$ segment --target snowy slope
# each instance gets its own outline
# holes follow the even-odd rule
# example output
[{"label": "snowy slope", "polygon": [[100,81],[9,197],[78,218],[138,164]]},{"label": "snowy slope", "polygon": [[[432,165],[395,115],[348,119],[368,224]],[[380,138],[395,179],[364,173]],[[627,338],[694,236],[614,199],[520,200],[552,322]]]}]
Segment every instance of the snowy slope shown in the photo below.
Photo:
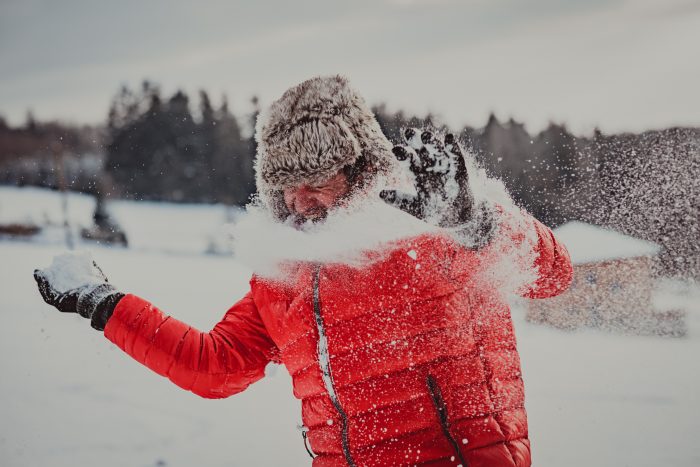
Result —
[{"label": "snowy slope", "polygon": [[[231,214],[224,205],[183,204],[113,200],[108,203],[108,209],[110,213],[126,233],[131,248],[172,252],[203,253],[209,248],[213,240],[221,241],[224,224],[231,221]],[[29,223],[45,228],[38,240],[47,243],[62,243],[65,238],[61,194],[51,190],[29,187],[21,188],[0,186],[0,223]],[[68,219],[76,240],[80,240],[78,234],[81,227],[91,227],[94,208],[94,197],[77,193],[67,193]]]}]

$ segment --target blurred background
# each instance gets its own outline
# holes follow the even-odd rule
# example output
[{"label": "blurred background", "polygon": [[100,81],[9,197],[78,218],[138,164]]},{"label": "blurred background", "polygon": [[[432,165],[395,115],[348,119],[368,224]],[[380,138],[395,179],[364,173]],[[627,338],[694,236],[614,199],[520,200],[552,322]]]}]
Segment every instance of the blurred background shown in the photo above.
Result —
[{"label": "blurred background", "polygon": [[0,464],[5,465],[310,465],[299,431],[299,408],[284,369],[270,368],[271,377],[228,401],[203,401],[130,362],[78,317],[59,316],[42,303],[30,275],[63,249],[90,249],[113,283],[150,299],[175,316],[203,328],[210,327],[245,290],[250,271],[236,262],[225,232],[254,193],[254,123],[259,112],[287,88],[314,75],[344,73],[369,102],[388,138],[398,142],[400,129],[407,126],[450,128],[490,176],[502,179],[515,201],[553,229],[569,248],[577,270],[573,289],[555,300],[513,303],[527,388],[535,466],[699,465],[700,449],[691,435],[698,432],[700,366],[694,357],[700,349],[699,305],[700,245],[700,2],[693,0],[483,0],[285,1],[119,2],[0,0],[0,314],[0,363],[4,377],[0,389]]}]

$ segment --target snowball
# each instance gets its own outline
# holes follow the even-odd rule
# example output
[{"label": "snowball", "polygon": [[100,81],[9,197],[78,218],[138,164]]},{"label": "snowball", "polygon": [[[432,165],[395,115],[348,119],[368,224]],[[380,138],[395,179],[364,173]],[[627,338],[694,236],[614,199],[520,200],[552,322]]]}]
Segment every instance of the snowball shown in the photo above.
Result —
[{"label": "snowball", "polygon": [[61,293],[89,284],[100,283],[107,281],[100,270],[95,267],[91,254],[88,252],[79,252],[77,253],[66,253],[54,257],[51,265],[42,271],[43,275],[54,289]]}]

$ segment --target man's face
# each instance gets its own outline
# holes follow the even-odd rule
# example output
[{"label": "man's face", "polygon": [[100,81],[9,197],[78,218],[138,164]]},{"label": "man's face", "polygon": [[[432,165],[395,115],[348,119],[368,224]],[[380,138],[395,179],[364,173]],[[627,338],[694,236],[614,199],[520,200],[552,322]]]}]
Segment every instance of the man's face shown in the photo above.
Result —
[{"label": "man's face", "polygon": [[307,184],[303,184],[285,189],[283,193],[286,206],[297,224],[301,224],[309,220],[316,222],[325,219],[329,209],[338,204],[343,197],[350,191],[350,185],[345,174],[341,170],[337,174],[322,182],[313,185]]}]

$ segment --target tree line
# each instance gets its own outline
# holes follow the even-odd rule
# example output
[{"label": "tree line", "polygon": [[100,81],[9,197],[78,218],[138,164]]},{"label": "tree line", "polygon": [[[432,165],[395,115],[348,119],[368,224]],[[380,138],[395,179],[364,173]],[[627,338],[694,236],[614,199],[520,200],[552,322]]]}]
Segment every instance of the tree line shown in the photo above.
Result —
[{"label": "tree line", "polygon": [[[244,205],[255,190],[254,183],[253,162],[255,151],[253,135],[244,136],[241,126],[230,110],[226,98],[216,107],[205,91],[200,91],[197,116],[193,115],[187,94],[179,90],[165,99],[157,86],[145,81],[137,93],[124,86],[112,102],[108,117],[105,171],[116,194],[124,198],[192,202],[219,202],[234,205]],[[251,122],[255,117],[256,111],[248,117]]]},{"label": "tree line", "polygon": [[[55,123],[38,123],[30,115],[23,126],[13,129],[0,118],[0,183],[74,189],[103,197],[184,202],[214,202],[244,206],[255,191],[253,165],[256,149],[252,128],[258,112],[257,99],[252,99],[250,112],[234,114],[224,97],[215,105],[205,91],[200,91],[195,104],[182,90],[165,97],[158,86],[146,80],[136,91],[123,86],[113,98],[105,126],[78,127]],[[537,134],[530,134],[524,125],[511,119],[503,122],[492,114],[484,126],[456,129],[466,147],[489,174],[503,180],[515,201],[553,228],[569,220],[584,220],[664,245],[663,266],[669,271],[688,271],[700,278],[700,246],[696,240],[700,231],[700,193],[698,179],[700,172],[700,129],[678,128],[650,131],[639,134],[605,134],[596,130],[592,136],[575,136],[563,125],[553,123]],[[439,120],[432,115],[420,116],[388,111],[384,104],[372,108],[383,130],[392,141],[400,141],[400,129],[409,126],[441,128]]]}]

